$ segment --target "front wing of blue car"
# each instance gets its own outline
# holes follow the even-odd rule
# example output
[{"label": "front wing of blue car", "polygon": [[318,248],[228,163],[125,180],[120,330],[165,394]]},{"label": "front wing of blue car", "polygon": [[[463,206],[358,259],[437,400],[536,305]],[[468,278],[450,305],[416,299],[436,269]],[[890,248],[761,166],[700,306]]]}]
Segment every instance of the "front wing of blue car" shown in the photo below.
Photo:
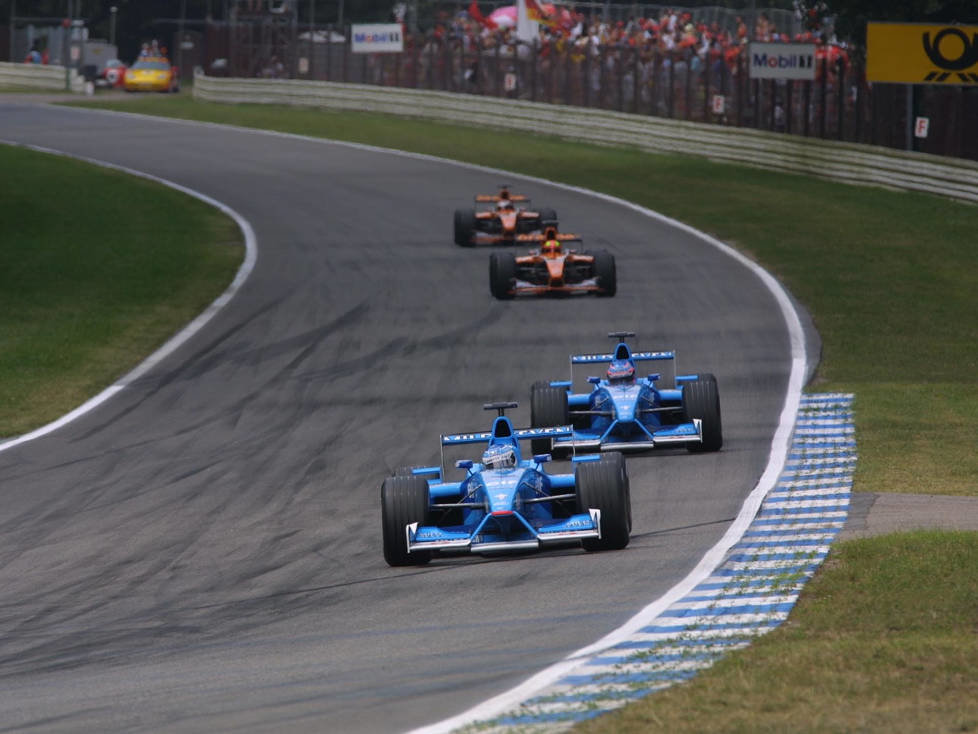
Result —
[{"label": "front wing of blue car", "polygon": [[461,552],[484,553],[538,549],[549,544],[559,544],[577,540],[601,537],[600,509],[589,509],[588,513],[579,513],[564,519],[551,520],[541,524],[532,524],[520,513],[514,510],[487,514],[473,527],[460,526],[449,528],[414,523],[406,526],[408,552],[439,550],[447,550]]},{"label": "front wing of blue car", "polygon": [[[676,425],[657,427],[644,425],[637,421],[620,422],[616,420],[602,433],[579,429],[573,430],[573,436],[554,439],[553,444],[554,448],[565,448],[598,450],[635,451],[675,445],[685,445],[702,442],[702,420],[694,419],[689,422]],[[623,437],[621,427],[627,423],[629,434]]]}]

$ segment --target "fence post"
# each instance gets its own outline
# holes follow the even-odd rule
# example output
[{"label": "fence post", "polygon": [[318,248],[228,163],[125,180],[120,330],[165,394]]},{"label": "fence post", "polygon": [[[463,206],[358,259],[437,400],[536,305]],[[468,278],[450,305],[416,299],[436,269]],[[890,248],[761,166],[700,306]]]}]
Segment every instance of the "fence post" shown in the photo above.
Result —
[{"label": "fence post", "polygon": [[752,127],[755,129],[761,129],[760,114],[760,108],[762,91],[761,80],[755,79],[750,82],[750,86],[753,98],[753,112]]},{"label": "fence post", "polygon": [[736,86],[737,96],[737,119],[736,121],[737,127],[743,127],[744,88],[745,81],[744,78],[744,66],[742,58],[739,53],[736,58],[737,70]]},{"label": "fence post", "polygon": [[584,68],[583,90],[584,100],[584,107],[590,107],[591,75],[591,63],[592,47],[591,38],[589,35],[584,48],[585,54],[583,69]]},{"label": "fence post", "polygon": [[822,58],[821,69],[822,74],[820,88],[821,105],[819,119],[819,137],[823,139],[826,137],[827,115],[827,79],[828,65],[827,56]]},{"label": "fence post", "polygon": [[838,128],[837,135],[838,140],[844,140],[844,115],[846,103],[846,83],[843,59],[840,57],[837,62],[838,95],[837,124]]},{"label": "fence post", "polygon": [[789,79],[785,92],[784,115],[784,131],[786,135],[791,135],[791,118],[795,111],[792,97],[795,96],[791,93],[795,90],[795,83],[793,79]]},{"label": "fence post", "polygon": [[692,65],[691,61],[693,54],[691,50],[687,49],[685,53],[686,62],[685,67],[684,94],[685,98],[684,105],[684,119],[688,121],[691,117],[692,104],[691,93],[691,87]]},{"label": "fence post", "polygon": [[535,102],[540,59],[539,41],[538,37],[534,37],[531,48],[530,55],[530,82],[531,86],[530,91],[530,97],[531,101]]},{"label": "fence post", "polygon": [[669,93],[667,109],[669,119],[673,119],[674,115],[674,103],[675,81],[675,57],[674,52],[670,52],[668,82],[669,80]]},{"label": "fence post", "polygon": [[804,91],[804,116],[803,133],[806,138],[810,135],[811,101],[812,86],[814,83],[813,79],[805,82]]},{"label": "fence post", "polygon": [[568,105],[572,104],[571,64],[571,55],[569,45],[565,43],[562,52],[563,56],[564,76],[564,103]]},{"label": "fence post", "polygon": [[633,47],[633,107],[632,112],[638,115],[640,108],[640,92],[641,88],[640,81],[640,71],[641,67],[640,60],[640,55],[638,47]]}]

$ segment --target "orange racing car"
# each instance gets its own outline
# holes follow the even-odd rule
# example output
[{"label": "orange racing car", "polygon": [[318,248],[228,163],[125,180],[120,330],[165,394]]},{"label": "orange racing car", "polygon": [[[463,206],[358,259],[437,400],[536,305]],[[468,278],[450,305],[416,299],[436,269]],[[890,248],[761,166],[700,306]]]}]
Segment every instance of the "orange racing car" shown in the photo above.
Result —
[{"label": "orange racing car", "polygon": [[556,212],[552,209],[532,210],[520,204],[529,204],[529,197],[511,193],[508,186],[502,185],[498,194],[488,195],[476,195],[474,199],[479,208],[455,210],[454,219],[454,241],[459,246],[472,246],[478,244],[512,244],[522,240],[522,236],[540,232],[548,225],[556,225]]},{"label": "orange racing car", "polygon": [[490,289],[494,297],[501,300],[511,299],[518,295],[555,295],[594,294],[600,296],[614,296],[616,292],[616,269],[614,255],[603,250],[593,252],[565,249],[562,243],[570,241],[581,242],[575,234],[559,233],[551,226],[541,235],[526,235],[521,240],[533,238],[543,243],[539,250],[531,250],[526,256],[516,256],[509,252],[497,252],[490,255]]}]

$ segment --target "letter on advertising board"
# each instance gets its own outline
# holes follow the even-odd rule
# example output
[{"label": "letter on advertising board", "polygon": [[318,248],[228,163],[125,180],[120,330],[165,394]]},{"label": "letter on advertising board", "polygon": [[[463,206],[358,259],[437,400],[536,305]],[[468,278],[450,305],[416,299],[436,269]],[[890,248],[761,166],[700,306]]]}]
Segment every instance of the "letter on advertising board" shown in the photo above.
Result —
[{"label": "letter on advertising board", "polygon": [[814,80],[816,68],[815,58],[816,52],[815,44],[793,43],[769,43],[751,42],[749,46],[749,78],[757,79]]},{"label": "letter on advertising board", "polygon": [[351,30],[351,52],[356,53],[401,53],[403,49],[403,34],[401,24],[353,24]]}]

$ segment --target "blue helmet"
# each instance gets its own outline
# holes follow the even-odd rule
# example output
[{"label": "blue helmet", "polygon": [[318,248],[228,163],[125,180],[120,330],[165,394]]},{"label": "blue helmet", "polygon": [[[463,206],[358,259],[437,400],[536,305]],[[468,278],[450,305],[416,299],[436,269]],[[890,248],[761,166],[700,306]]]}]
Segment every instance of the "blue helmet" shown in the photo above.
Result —
[{"label": "blue helmet", "polygon": [[483,466],[489,470],[506,470],[514,468],[517,462],[515,452],[511,445],[498,444],[489,447],[484,453],[482,459]]},{"label": "blue helmet", "polygon": [[631,360],[625,359],[614,359],[611,362],[607,371],[607,378],[610,384],[629,384],[635,381],[635,368]]}]

